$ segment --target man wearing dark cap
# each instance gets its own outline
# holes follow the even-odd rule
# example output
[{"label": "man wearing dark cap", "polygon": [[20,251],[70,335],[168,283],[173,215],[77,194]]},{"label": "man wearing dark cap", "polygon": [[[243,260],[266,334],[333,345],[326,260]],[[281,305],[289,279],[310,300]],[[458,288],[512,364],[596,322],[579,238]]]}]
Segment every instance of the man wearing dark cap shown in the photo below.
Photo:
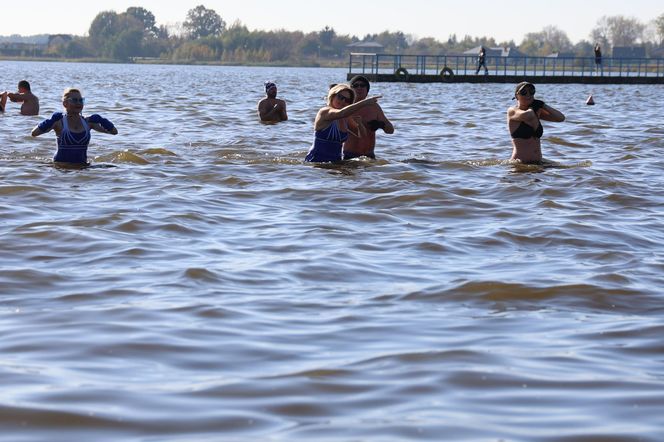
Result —
[{"label": "man wearing dark cap", "polygon": [[[385,133],[390,134],[394,133],[394,127],[384,114],[379,104],[375,103],[364,107],[357,111],[354,115],[360,116],[362,122],[366,128],[365,134],[360,133],[358,138],[350,133],[349,136],[343,147],[343,159],[349,159],[364,156],[371,158],[375,158],[374,147],[375,149],[376,132],[379,128]],[[355,93],[355,102],[363,100],[367,97],[370,87],[368,79],[361,75],[356,75],[350,81],[351,87]]]},{"label": "man wearing dark cap", "polygon": [[275,83],[268,80],[265,84],[265,89],[266,97],[258,102],[258,113],[261,121],[266,122],[279,122],[288,120],[285,100],[276,99],[277,91],[277,87]]}]

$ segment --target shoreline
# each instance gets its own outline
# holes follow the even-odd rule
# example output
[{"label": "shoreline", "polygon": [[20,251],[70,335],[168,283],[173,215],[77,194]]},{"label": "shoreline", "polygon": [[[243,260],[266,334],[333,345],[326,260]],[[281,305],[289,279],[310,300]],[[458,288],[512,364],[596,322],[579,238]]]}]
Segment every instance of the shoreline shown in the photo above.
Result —
[{"label": "shoreline", "polygon": [[98,58],[62,58],[40,57],[22,57],[0,56],[0,60],[5,61],[44,62],[83,63],[122,64],[168,65],[214,66],[235,66],[258,67],[290,67],[313,68],[347,68],[347,61],[333,60],[328,60],[292,62],[285,61],[268,63],[262,62],[246,62],[242,63],[238,62],[206,61],[183,60],[179,61],[155,58],[136,58],[132,60],[121,60]]}]

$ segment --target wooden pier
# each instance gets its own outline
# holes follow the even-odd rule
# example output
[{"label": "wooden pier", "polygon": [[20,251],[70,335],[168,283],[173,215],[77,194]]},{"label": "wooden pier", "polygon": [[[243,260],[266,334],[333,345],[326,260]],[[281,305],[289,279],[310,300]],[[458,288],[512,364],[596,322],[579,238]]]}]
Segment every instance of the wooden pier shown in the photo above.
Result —
[{"label": "wooden pier", "polygon": [[603,58],[601,64],[596,65],[594,57],[486,57],[486,67],[477,72],[477,57],[467,55],[451,56],[350,53],[347,80],[358,74],[366,76],[370,81],[379,82],[440,83],[517,83],[525,80],[538,83],[625,84],[664,84],[664,59],[642,58]]}]

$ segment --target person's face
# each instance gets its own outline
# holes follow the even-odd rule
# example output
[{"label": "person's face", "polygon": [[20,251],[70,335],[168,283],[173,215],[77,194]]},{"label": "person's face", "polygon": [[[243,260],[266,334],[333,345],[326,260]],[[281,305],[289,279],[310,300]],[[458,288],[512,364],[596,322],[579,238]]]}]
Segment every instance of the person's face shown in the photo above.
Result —
[{"label": "person's face", "polygon": [[266,91],[266,95],[271,98],[275,98],[277,94],[277,87],[275,86],[273,86]]},{"label": "person's face", "polygon": [[517,92],[516,97],[520,105],[528,106],[532,103],[534,99],[535,89],[532,85],[526,85]]},{"label": "person's face", "polygon": [[332,102],[334,107],[338,109],[345,107],[350,104],[352,104],[352,98],[351,93],[347,90],[343,90],[337,93],[336,93],[334,97]]},{"label": "person's face", "polygon": [[80,93],[74,92],[75,93],[70,93],[68,97],[63,100],[63,105],[68,112],[80,113],[83,109],[85,100]]},{"label": "person's face", "polygon": [[368,84],[362,80],[356,80],[351,86],[356,95],[356,100],[358,101],[362,100],[366,98],[368,93]]}]

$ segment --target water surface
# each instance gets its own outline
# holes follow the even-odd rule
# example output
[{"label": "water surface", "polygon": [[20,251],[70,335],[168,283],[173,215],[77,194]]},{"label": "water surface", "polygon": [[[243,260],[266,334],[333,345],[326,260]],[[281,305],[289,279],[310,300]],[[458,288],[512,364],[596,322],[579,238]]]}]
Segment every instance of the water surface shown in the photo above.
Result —
[{"label": "water surface", "polygon": [[[543,153],[555,167],[515,166],[506,161],[512,150],[504,119],[514,85],[373,83],[371,92],[383,94],[381,105],[396,127],[395,135],[378,134],[377,160],[322,167],[302,163],[311,142],[313,120],[330,84],[345,80],[345,70],[319,69],[116,65],[3,62],[2,87],[11,90],[19,79],[28,78],[42,103],[41,117],[20,117],[13,103],[0,118],[0,249],[3,255],[0,270],[0,440],[263,441],[660,441],[664,433],[663,258],[662,136],[659,85],[537,85],[539,97],[566,113],[566,123],[544,123]],[[31,138],[30,129],[60,107],[60,95],[66,86],[79,86],[87,99],[86,112],[104,114],[120,129],[117,137],[94,133],[89,153],[94,166],[80,171],[53,168],[54,134]],[[256,106],[268,78],[277,82],[291,119],[278,125],[262,125],[256,119]],[[592,92],[597,106],[583,104]]]}]

